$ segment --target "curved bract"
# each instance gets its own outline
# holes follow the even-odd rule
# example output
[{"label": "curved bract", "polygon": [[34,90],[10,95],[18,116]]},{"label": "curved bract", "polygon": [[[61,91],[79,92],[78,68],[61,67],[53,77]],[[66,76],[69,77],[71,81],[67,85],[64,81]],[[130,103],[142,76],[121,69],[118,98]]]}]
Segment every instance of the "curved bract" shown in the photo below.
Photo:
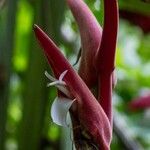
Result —
[{"label": "curved bract", "polygon": [[95,17],[87,6],[84,2],[83,0],[67,0],[68,5],[72,12],[78,25],[80,31],[82,48],[81,59],[78,72],[81,77],[89,87],[95,86],[95,85],[97,81],[98,75],[97,75],[95,67],[94,68],[95,54],[97,53],[101,40],[102,33],[102,29]]},{"label": "curved bract", "polygon": [[35,26],[34,29],[36,36],[40,43],[40,44],[44,50],[45,54],[52,69],[53,71],[54,69],[54,74],[60,75],[64,70],[68,70],[67,74],[65,75],[64,80],[68,87],[70,92],[77,101],[77,108],[75,111],[77,118],[78,116],[80,126],[85,130],[92,136],[94,142],[98,145],[104,148],[104,150],[108,148],[110,144],[111,138],[111,130],[110,125],[108,119],[100,105],[81,78],[80,77],[71,66],[64,56],[62,54],[58,48],[44,32],[37,26]]},{"label": "curved bract", "polygon": [[117,0],[104,0],[104,24],[102,36],[101,44],[99,49],[96,55],[95,67],[98,72],[99,80],[99,90],[98,92],[99,96],[98,100],[99,100],[102,107],[107,115],[109,119],[111,124],[112,124],[112,86],[114,83],[113,76],[115,65],[115,55],[117,38],[118,24],[118,9]]},{"label": "curved bract", "polygon": [[101,44],[97,53],[96,60],[96,69],[100,71],[98,72],[110,72],[112,73],[114,69],[115,59],[115,55],[117,39],[118,23],[118,9],[117,0],[104,0],[104,25],[103,29],[102,38]]}]

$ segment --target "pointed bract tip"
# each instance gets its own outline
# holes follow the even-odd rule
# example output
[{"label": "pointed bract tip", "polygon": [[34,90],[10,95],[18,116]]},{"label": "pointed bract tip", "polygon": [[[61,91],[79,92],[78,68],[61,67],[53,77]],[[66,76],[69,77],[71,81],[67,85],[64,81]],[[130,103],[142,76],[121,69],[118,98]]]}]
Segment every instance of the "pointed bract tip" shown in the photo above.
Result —
[{"label": "pointed bract tip", "polygon": [[36,24],[33,25],[33,29],[36,35],[37,31],[38,32],[42,33],[41,32],[43,33],[42,29]]},{"label": "pointed bract tip", "polygon": [[34,32],[37,38],[37,33],[42,30],[40,28],[38,25],[34,24],[33,27]]},{"label": "pointed bract tip", "polygon": [[34,24],[33,27],[33,29],[39,28],[37,24]]},{"label": "pointed bract tip", "polygon": [[[33,27],[33,29],[36,35],[38,34],[41,35],[46,35],[42,29],[36,24],[34,24]],[[38,36],[37,37],[38,39]]]}]

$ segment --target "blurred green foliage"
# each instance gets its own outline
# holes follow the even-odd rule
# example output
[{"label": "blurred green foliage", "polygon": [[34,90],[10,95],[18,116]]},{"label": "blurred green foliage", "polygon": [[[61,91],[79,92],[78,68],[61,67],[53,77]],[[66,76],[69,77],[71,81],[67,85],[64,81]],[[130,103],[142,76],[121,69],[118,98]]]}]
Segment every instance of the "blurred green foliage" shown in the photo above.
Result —
[{"label": "blurred green foliage", "polygon": [[[9,102],[7,106],[7,122],[5,126],[6,131],[5,146],[5,150],[14,150],[21,149],[18,140],[29,140],[22,136],[27,133],[31,133],[27,137],[34,136],[33,142],[38,136],[38,146],[35,148],[30,148],[30,144],[26,150],[42,149],[57,150],[57,149],[64,150],[70,150],[69,146],[65,147],[65,139],[69,138],[71,144],[71,137],[70,132],[66,133],[63,129],[52,123],[49,113],[51,104],[56,95],[56,89],[52,88],[45,90],[38,89],[37,91],[42,93],[39,101],[34,100],[30,102],[32,95],[37,95],[36,90],[31,91],[31,98],[26,96],[28,89],[26,88],[32,89],[39,86],[42,89],[46,89],[46,83],[44,76],[44,69],[51,70],[47,67],[33,34],[32,27],[35,22],[42,26],[45,31],[58,43],[64,54],[70,61],[73,65],[75,61],[80,47],[80,40],[78,28],[73,18],[64,1],[59,2],[54,0],[44,1],[40,0],[36,1],[32,0],[19,0],[17,3],[17,15],[12,17],[16,18],[15,24],[14,35],[13,33],[14,43],[12,49],[12,57],[3,57],[4,49],[5,45],[9,45],[10,41],[4,41],[4,38],[8,32],[6,27],[8,10],[10,3],[6,2],[4,6],[0,11],[0,64],[2,59],[8,59],[11,63],[10,70],[11,70],[9,86],[9,90],[7,91]],[[145,92],[150,91],[150,62],[149,58],[150,54],[150,34],[144,34],[140,28],[131,24],[127,21],[120,19],[120,23],[116,59],[116,69],[118,80],[118,82],[114,92],[114,111],[121,116],[120,122],[123,122],[126,130],[122,132],[128,132],[128,135],[133,139],[138,141],[145,150],[150,150],[150,110],[145,110],[138,112],[133,112],[129,109],[128,104],[133,98],[138,96]],[[150,4],[144,3],[139,0],[119,0],[119,5],[120,9],[135,12],[139,12],[146,15],[150,15]],[[98,0],[86,0],[88,5],[95,15],[102,26],[103,20],[103,2]],[[27,113],[32,113],[27,115],[26,125],[31,123],[35,119],[43,121],[37,125],[38,129],[33,132],[40,132],[40,134],[32,135],[32,128],[31,131],[26,131],[26,126],[22,124],[23,115]],[[119,138],[114,133],[111,149],[114,150],[120,150],[125,149],[122,144]],[[43,72],[38,72],[38,67],[36,63],[31,63],[35,60],[41,67],[44,66],[42,70]],[[36,52],[38,53],[37,57],[33,58]],[[33,112],[35,107],[37,107],[37,112]],[[24,134],[20,131],[23,126]],[[31,70],[31,79],[29,73]],[[38,118],[29,118],[33,116]],[[37,126],[34,123],[34,129]],[[12,26],[11,22],[8,26]],[[33,68],[29,68],[32,64]],[[41,74],[38,76],[35,74]]]}]

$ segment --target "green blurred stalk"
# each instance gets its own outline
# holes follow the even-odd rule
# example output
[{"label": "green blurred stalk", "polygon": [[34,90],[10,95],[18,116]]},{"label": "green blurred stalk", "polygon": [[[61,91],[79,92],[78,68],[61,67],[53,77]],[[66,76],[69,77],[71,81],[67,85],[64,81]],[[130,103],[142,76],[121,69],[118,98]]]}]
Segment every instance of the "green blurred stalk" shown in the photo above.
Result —
[{"label": "green blurred stalk", "polygon": [[[47,107],[48,102],[47,101],[47,94],[46,83],[45,79],[44,72],[46,69],[46,61],[43,55],[42,51],[33,34],[32,30],[30,54],[29,66],[26,77],[26,83],[24,96],[23,107],[23,116],[20,127],[19,140],[18,138],[19,142],[18,146],[19,150],[36,150],[41,149],[43,136],[43,130],[44,124],[45,114]],[[47,32],[46,29],[50,29],[49,31],[51,34],[53,38],[57,39],[57,43],[59,40],[58,36],[59,38],[58,32],[60,28],[61,20],[63,19],[62,14],[64,13],[60,10],[64,10],[57,7],[61,6],[62,8],[62,1],[58,1],[50,0],[51,1],[43,0],[38,0],[36,1],[32,1],[34,7],[33,7],[35,15],[35,18],[34,23],[38,24],[40,26]],[[62,15],[58,15],[57,11],[61,14]],[[60,16],[62,17],[57,17]]]},{"label": "green blurred stalk", "polygon": [[[9,94],[9,83],[11,71],[11,67],[12,65],[11,63],[12,53],[14,45],[14,36],[15,24],[16,16],[17,4],[17,0],[8,0],[7,3],[7,19],[5,30],[4,35],[1,35],[1,42],[3,38],[3,43],[1,43],[1,44],[0,55],[1,53],[0,60],[0,150],[3,150],[5,146],[6,132],[6,126],[7,114],[7,110]],[[0,31],[1,33],[3,32],[1,31]]]},{"label": "green blurred stalk", "polygon": [[142,2],[141,0],[120,0],[119,3],[119,9],[126,10],[133,12],[137,12],[143,14],[144,15],[148,15],[149,17],[150,11],[150,4]]},{"label": "green blurred stalk", "polygon": [[[39,149],[40,145],[40,142],[42,134],[42,129],[44,117],[47,98],[46,95],[46,85],[45,81],[44,72],[46,67],[43,55],[41,50],[38,45],[34,36],[34,32],[31,28],[31,35],[30,40],[31,42],[29,63],[28,69],[26,73],[25,88],[24,94],[23,109],[23,117],[20,125],[20,129],[18,142],[18,146],[19,150],[35,150]],[[45,21],[42,16],[44,16],[42,8],[42,6],[44,2],[41,0],[36,0],[38,1],[33,1],[33,5],[32,5],[35,12],[35,18],[34,22],[39,22],[37,23],[43,26],[45,25]]]}]

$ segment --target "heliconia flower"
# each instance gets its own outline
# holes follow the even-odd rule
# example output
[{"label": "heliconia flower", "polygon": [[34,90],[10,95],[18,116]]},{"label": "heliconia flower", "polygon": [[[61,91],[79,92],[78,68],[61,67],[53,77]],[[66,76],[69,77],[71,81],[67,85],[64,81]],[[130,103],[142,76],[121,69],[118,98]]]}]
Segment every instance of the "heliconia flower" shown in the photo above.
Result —
[{"label": "heliconia flower", "polygon": [[150,94],[146,95],[143,96],[139,97],[138,97],[132,100],[129,104],[129,108],[134,111],[139,110],[147,109],[150,108]]},{"label": "heliconia flower", "polygon": [[[72,12],[79,27],[80,32],[81,36],[82,50],[81,59],[79,67],[79,76],[77,73],[62,54],[59,49],[45,33],[36,25],[34,27],[35,34],[40,44],[44,50],[44,52],[53,71],[55,77],[53,77],[46,72],[45,71],[45,75],[53,82],[48,83],[48,87],[53,85],[57,87],[59,91],[58,96],[55,100],[52,106],[51,112],[53,121],[60,125],[66,125],[66,119],[67,111],[70,111],[73,129],[74,138],[74,142],[77,149],[82,149],[82,144],[83,146],[86,142],[88,146],[96,147],[99,149],[108,150],[110,149],[110,145],[112,133],[112,107],[111,103],[112,91],[112,86],[114,83],[114,73],[113,75],[114,67],[114,61],[116,44],[117,34],[118,21],[117,8],[117,4],[116,0],[104,0],[104,8],[105,12],[104,23],[104,27],[103,32],[96,19],[83,0],[66,0]],[[95,97],[90,90],[94,86],[98,88],[98,97]]]},{"label": "heliconia flower", "polygon": [[62,54],[59,49],[51,40],[39,27],[35,25],[34,28],[35,33],[38,40],[39,40],[40,44],[43,48],[46,55],[49,63],[57,79],[66,69],[68,71],[67,72],[63,79],[63,80],[66,84],[68,89],[72,95],[73,96],[72,100],[76,99],[76,104],[77,106],[75,112],[76,117],[78,118],[81,130],[85,130],[91,137],[92,140],[93,138],[93,142],[99,147],[100,147],[105,150],[109,149],[110,144],[111,140],[111,129],[109,121],[105,113],[91,92],[83,81],[80,77],[72,67],[67,60]]}]

